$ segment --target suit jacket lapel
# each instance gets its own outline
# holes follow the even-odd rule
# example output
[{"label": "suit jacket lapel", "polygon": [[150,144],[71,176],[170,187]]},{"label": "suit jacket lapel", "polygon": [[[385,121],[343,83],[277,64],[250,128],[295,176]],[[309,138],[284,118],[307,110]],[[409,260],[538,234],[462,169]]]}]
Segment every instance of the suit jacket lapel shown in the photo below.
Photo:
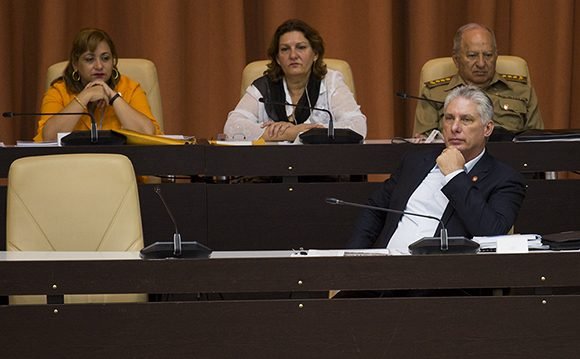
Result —
[{"label": "suit jacket lapel", "polygon": [[399,193],[397,193],[395,203],[391,204],[395,207],[404,210],[407,202],[413,193],[423,181],[429,172],[435,165],[435,161],[440,152],[432,152],[422,157],[422,161],[417,161],[417,164],[412,168],[412,172],[404,178],[405,182],[403,186],[400,186]]},{"label": "suit jacket lapel", "polygon": [[[492,164],[491,157],[486,149],[486,151],[482,157],[473,168],[467,175],[472,179],[472,186],[476,185],[488,175]],[[448,204],[445,210],[441,219],[443,223],[447,224],[450,218],[454,212],[454,208]],[[440,228],[437,229],[440,230]]]},{"label": "suit jacket lapel", "polygon": [[[409,169],[405,169],[404,173],[401,173],[396,191],[392,194],[390,208],[402,210],[406,209],[406,204],[410,197],[424,179],[435,164],[435,160],[440,152],[432,152],[423,156],[419,159],[409,159],[406,164]],[[382,248],[386,247],[388,242],[396,229],[399,221],[402,215],[389,215],[382,230],[373,246],[378,248]]]}]

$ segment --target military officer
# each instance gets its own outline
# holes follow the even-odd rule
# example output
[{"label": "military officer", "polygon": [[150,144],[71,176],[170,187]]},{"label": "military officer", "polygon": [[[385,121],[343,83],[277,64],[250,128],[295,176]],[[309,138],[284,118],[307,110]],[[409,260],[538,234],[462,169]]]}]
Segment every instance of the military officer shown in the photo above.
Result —
[{"label": "military officer", "polygon": [[471,23],[459,28],[454,38],[453,45],[453,60],[458,70],[455,75],[427,82],[422,88],[420,96],[434,101],[418,101],[415,116],[414,132],[415,136],[426,136],[434,129],[440,128],[440,122],[443,112],[443,102],[450,91],[459,86],[474,85],[485,91],[493,101],[495,126],[513,132],[517,132],[529,129],[543,129],[544,125],[541,116],[535,91],[525,76],[508,74],[500,74],[496,72],[497,52],[495,36],[491,29],[479,24]]}]

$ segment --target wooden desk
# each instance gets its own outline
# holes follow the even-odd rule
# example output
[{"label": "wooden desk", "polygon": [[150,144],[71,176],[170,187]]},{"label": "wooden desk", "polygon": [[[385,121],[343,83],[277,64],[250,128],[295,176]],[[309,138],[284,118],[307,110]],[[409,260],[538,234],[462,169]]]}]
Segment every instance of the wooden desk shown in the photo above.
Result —
[{"label": "wooden desk", "polygon": [[[253,299],[190,301],[170,301],[150,303],[0,306],[3,333],[0,337],[3,358],[48,357],[231,358],[380,358],[575,358],[580,350],[580,323],[577,319],[580,297],[576,292],[580,286],[580,253],[480,254],[476,255],[337,257],[289,257],[289,252],[245,253],[214,253],[210,260],[138,260],[135,252],[132,257],[106,257],[102,253],[91,259],[58,258],[42,259],[42,254],[21,254],[29,257],[7,259],[5,252],[0,254],[0,295],[23,294],[119,293],[134,292],[157,293],[253,293]],[[314,298],[307,293],[330,289],[373,290],[400,289],[438,289],[443,288],[510,288],[527,289],[530,294],[513,296],[422,296],[379,298],[348,298],[334,299]],[[272,299],[272,292],[295,293],[292,299]]]},{"label": "wooden desk", "polygon": [[[24,156],[82,152],[108,152],[125,154],[131,158],[138,175],[189,175],[195,180],[191,183],[162,183],[162,191],[177,220],[184,240],[197,240],[217,250],[253,250],[303,248],[340,248],[349,238],[358,210],[351,208],[330,206],[323,201],[328,196],[354,202],[364,202],[379,183],[343,180],[351,175],[388,174],[395,169],[404,153],[442,145],[424,145],[373,143],[362,145],[327,145],[230,147],[201,145],[189,146],[103,146],[32,148],[0,148],[0,174],[5,177],[13,160]],[[515,231],[530,233],[547,233],[577,229],[580,210],[574,199],[580,197],[580,182],[576,180],[557,181],[529,180],[528,194],[515,226]],[[580,170],[580,142],[526,143],[497,142],[489,144],[488,149],[496,157],[510,164],[521,173]],[[140,185],[140,195],[145,241],[148,245],[161,238],[171,239],[173,226],[150,185]],[[231,184],[213,180],[233,176],[279,176],[283,182]],[[341,176],[342,182],[313,182],[313,176],[329,176]],[[5,229],[3,220],[0,224],[0,249],[4,248]],[[5,203],[5,187],[0,187],[0,202]],[[0,206],[0,215],[5,216],[5,204]]]}]

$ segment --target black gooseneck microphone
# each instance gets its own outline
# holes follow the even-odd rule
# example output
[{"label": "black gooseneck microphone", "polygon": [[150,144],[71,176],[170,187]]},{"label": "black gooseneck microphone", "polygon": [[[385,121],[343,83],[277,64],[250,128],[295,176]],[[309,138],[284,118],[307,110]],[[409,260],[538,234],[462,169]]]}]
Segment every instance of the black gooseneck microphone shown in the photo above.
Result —
[{"label": "black gooseneck microphone", "polygon": [[326,112],[329,116],[328,130],[320,128],[313,128],[301,134],[300,137],[303,143],[310,144],[322,144],[341,143],[346,144],[361,143],[363,140],[363,136],[350,129],[334,129],[334,119],[332,114],[329,110],[322,108],[298,105],[284,102],[269,101],[263,98],[259,98],[259,102],[266,104],[264,105],[285,106],[291,106],[297,108]]},{"label": "black gooseneck microphone", "polygon": [[433,216],[386,208],[344,201],[334,198],[325,198],[327,203],[335,205],[343,205],[386,212],[421,217],[431,219],[438,221],[441,227],[440,237],[425,237],[409,245],[410,254],[436,254],[477,253],[480,247],[478,243],[464,237],[448,237],[448,232],[442,221],[438,218]]},{"label": "black gooseneck microphone", "polygon": [[6,118],[12,118],[15,116],[39,116],[48,115],[52,116],[57,115],[88,115],[91,120],[90,139],[90,143],[94,144],[98,142],[98,138],[99,134],[97,128],[96,122],[92,113],[86,112],[71,112],[61,113],[39,112],[21,113],[9,112],[5,112],[1,115]]},{"label": "black gooseneck microphone", "polygon": [[98,130],[96,122],[93,114],[89,112],[61,112],[57,113],[51,112],[26,112],[22,113],[10,112],[5,112],[1,115],[6,118],[12,118],[16,116],[39,116],[48,115],[52,116],[57,115],[86,115],[90,117],[91,121],[91,127],[90,131],[74,131],[62,138],[60,143],[64,146],[73,145],[122,145],[126,143],[126,137],[111,130]]},{"label": "black gooseneck microphone", "polygon": [[401,91],[399,91],[395,94],[399,97],[405,100],[409,99],[413,99],[423,101],[429,102],[436,105],[440,105],[443,106],[445,102],[430,99],[422,97],[417,96],[413,96]]},{"label": "black gooseneck microphone", "polygon": [[158,196],[162,203],[174,226],[174,231],[173,240],[174,250],[173,254],[177,257],[181,256],[182,248],[181,235],[178,228],[177,223],[164,198],[161,193],[161,189],[160,186],[155,186],[154,191]]},{"label": "black gooseneck microphone", "polygon": [[174,226],[173,242],[156,242],[144,248],[140,252],[140,257],[144,259],[184,258],[208,258],[212,250],[197,241],[187,242],[182,242],[176,221],[161,192],[160,185],[154,186],[154,191],[161,201],[168,215]]}]

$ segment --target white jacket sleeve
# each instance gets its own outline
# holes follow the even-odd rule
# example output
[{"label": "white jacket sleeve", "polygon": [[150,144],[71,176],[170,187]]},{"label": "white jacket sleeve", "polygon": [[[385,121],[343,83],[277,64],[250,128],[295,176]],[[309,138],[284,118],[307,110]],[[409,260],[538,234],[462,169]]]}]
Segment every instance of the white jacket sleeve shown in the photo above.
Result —
[{"label": "white jacket sleeve", "polygon": [[329,70],[325,80],[328,92],[328,108],[333,114],[335,128],[349,128],[366,138],[367,130],[366,116],[361,112],[360,107],[356,102],[353,94],[345,83],[341,73],[337,71]]},{"label": "white jacket sleeve", "polygon": [[259,91],[254,86],[250,86],[233,111],[229,112],[224,128],[224,132],[229,140],[256,140],[261,136],[264,131],[262,124],[267,121],[268,117],[265,110],[264,105],[257,100],[262,97]]}]

